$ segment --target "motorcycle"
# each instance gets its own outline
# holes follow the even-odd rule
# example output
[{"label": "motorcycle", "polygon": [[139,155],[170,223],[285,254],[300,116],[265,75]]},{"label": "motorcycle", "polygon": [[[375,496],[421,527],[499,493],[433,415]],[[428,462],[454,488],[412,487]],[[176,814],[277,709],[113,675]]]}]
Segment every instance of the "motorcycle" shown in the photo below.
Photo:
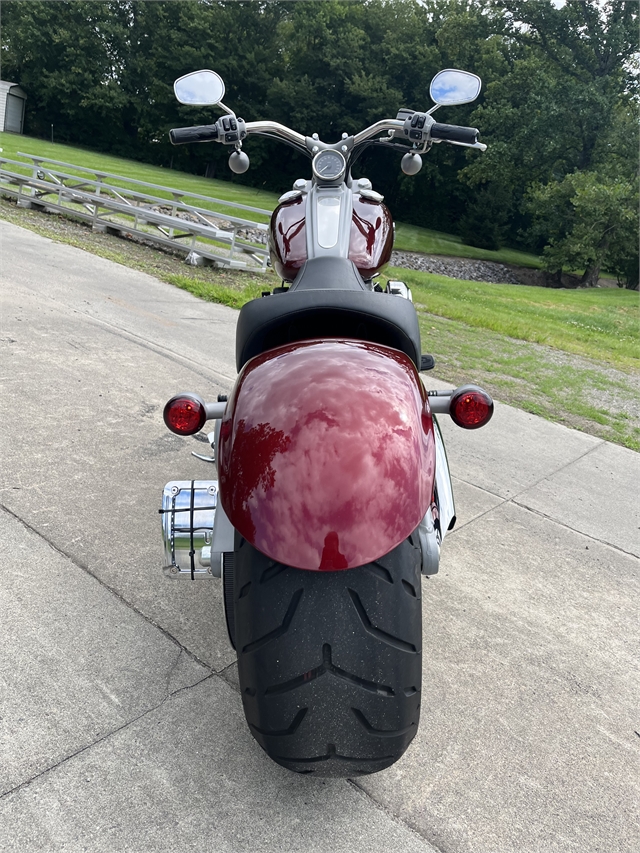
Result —
[{"label": "motorcycle", "polygon": [[179,436],[193,435],[215,420],[208,437],[219,479],[169,482],[164,489],[161,513],[167,577],[191,579],[221,577],[228,636],[236,651],[242,703],[251,734],[274,761],[295,772],[348,778],[384,770],[400,758],[418,731],[422,675],[421,576],[437,574],[442,542],[456,520],[451,477],[436,415],[449,415],[458,426],[473,430],[487,424],[494,410],[490,395],[473,384],[448,392],[426,390],[418,373],[434,367],[433,357],[422,354],[418,321],[409,287],[393,279],[383,287],[378,276],[391,257],[394,229],[389,212],[367,178],[353,179],[350,169],[370,144],[403,152],[402,169],[409,176],[420,171],[422,155],[441,142],[484,150],[477,129],[437,123],[432,115],[440,106],[472,102],[482,86],[478,76],[449,68],[434,77],[429,90],[435,105],[426,112],[405,109],[333,144],[270,121],[246,122],[223,104],[224,83],[215,72],[204,70],[182,76],[173,86],[181,104],[217,106],[226,113],[213,124],[170,130],[172,144],[216,141],[231,147],[230,168],[240,174],[250,166],[242,144],[251,134],[278,139],[310,157],[312,178],[299,180],[280,199],[269,225],[269,255],[282,284],[241,308],[236,333],[237,380],[231,395],[209,403],[195,393],[179,393],[164,408],[165,425]]}]

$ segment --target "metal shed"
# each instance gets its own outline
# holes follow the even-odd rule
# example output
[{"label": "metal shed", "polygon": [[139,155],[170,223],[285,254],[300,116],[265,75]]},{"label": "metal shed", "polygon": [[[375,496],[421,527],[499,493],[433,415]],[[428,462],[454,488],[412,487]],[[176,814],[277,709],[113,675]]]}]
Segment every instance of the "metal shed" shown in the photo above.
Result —
[{"label": "metal shed", "polygon": [[25,105],[27,95],[19,86],[18,84],[6,81],[0,81],[0,130],[21,134],[23,133]]}]

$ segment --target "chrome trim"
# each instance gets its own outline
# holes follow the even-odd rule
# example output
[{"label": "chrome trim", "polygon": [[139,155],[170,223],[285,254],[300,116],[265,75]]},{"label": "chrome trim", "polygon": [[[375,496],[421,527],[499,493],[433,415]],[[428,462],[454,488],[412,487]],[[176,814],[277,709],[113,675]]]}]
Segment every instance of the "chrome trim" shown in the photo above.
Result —
[{"label": "chrome trim", "polygon": [[[312,172],[316,179],[320,181],[330,182],[343,181],[347,166],[346,160],[344,156],[341,152],[334,149],[324,149],[317,153],[312,160]],[[342,167],[338,173],[330,177],[323,176],[322,174],[317,171],[317,160],[327,154],[327,153],[336,155],[342,160]]]},{"label": "chrome trim", "polygon": [[[353,205],[353,192],[342,182],[336,186],[322,186],[318,184],[312,184],[307,199],[306,230],[307,259],[326,256],[348,258],[349,253],[350,233]],[[340,209],[337,238],[335,245],[324,247],[319,243],[319,225],[318,204],[321,199],[327,196],[340,199]]]},{"label": "chrome trim", "polygon": [[464,147],[476,149],[485,152],[487,149],[487,145],[483,143],[477,141],[474,143],[465,143],[453,140],[433,139],[428,140],[432,143],[437,144],[444,142],[448,144],[455,145],[460,147]]},{"label": "chrome trim", "polygon": [[207,463],[215,463],[215,458],[212,456],[207,456],[191,451],[191,455],[200,460]]},{"label": "chrome trim", "polygon": [[386,292],[407,299],[411,302],[413,302],[412,294],[410,289],[405,282],[398,280],[389,280],[387,284]]},{"label": "chrome trim", "polygon": [[281,195],[278,200],[278,204],[281,204],[289,202],[301,197],[302,195],[302,189],[296,188]]},{"label": "chrome trim", "polygon": [[214,523],[218,505],[218,480],[197,481],[171,481],[164,487],[161,512],[165,559],[164,572],[169,579],[185,578],[192,580],[210,578],[217,573],[211,565],[213,560],[211,551]]},{"label": "chrome trim", "polygon": [[354,135],[354,145],[356,145],[386,131],[396,131],[402,130],[405,122],[394,119],[386,119],[377,122],[364,130]]},{"label": "chrome trim", "polygon": [[[232,553],[222,554],[220,564],[221,570],[220,575],[222,582],[222,597],[221,595],[223,615],[228,640],[231,648],[235,650],[234,640],[231,635],[231,631],[229,615],[227,612],[226,603],[225,573],[227,569],[224,563],[230,564],[230,568],[235,569],[235,553],[231,552]],[[233,616],[234,626],[235,628],[235,616]]]},{"label": "chrome trim", "polygon": [[383,195],[369,188],[357,186],[360,196],[368,200],[376,201],[381,203],[384,199]]},{"label": "chrome trim", "polygon": [[455,525],[455,507],[451,477],[445,448],[439,425],[435,416],[433,420],[436,452],[436,497],[439,515],[440,537],[443,541],[447,531]]},{"label": "chrome trim", "polygon": [[306,148],[306,138],[302,135],[279,123],[268,121],[245,122],[246,133],[268,133],[277,136]]},{"label": "chrome trim", "polygon": [[451,398],[454,392],[452,391],[442,391],[438,392],[430,391],[428,395],[429,404],[432,414],[449,414]]},{"label": "chrome trim", "polygon": [[420,523],[417,530],[421,551],[422,558],[421,565],[421,573],[424,575],[432,575],[437,573],[439,569],[440,549],[441,539],[434,523],[431,507],[429,508]]},{"label": "chrome trim", "polygon": [[209,443],[213,452],[213,456],[206,456],[192,451],[191,455],[207,463],[215,463],[216,459],[215,454],[217,438],[216,437],[219,432],[221,423],[220,419],[217,419],[215,429],[207,434],[207,440]]}]

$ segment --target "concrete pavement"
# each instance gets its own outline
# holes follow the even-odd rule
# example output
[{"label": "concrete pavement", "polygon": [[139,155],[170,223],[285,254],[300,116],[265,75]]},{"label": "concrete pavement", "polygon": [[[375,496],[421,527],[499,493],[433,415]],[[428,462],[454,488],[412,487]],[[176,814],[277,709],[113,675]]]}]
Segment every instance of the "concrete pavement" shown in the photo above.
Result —
[{"label": "concrete pavement", "polygon": [[235,375],[233,349],[236,311],[207,303],[141,274],[0,221],[2,260],[2,477],[0,523],[6,553],[0,575],[0,840],[1,850],[266,851],[442,851],[446,853],[587,853],[640,850],[638,823],[637,617],[639,455],[500,404],[489,427],[470,434],[441,419],[455,484],[459,524],[446,541],[439,575],[423,583],[425,648],[421,731],[405,757],[387,772],[351,782],[310,780],[287,773],[267,760],[246,729],[235,681],[234,653],[227,644],[218,582],[182,585],[162,578],[158,508],[162,486],[168,479],[210,476],[188,452],[203,445],[168,434],[160,419],[163,404],[175,391],[193,389],[208,397],[230,388]]}]

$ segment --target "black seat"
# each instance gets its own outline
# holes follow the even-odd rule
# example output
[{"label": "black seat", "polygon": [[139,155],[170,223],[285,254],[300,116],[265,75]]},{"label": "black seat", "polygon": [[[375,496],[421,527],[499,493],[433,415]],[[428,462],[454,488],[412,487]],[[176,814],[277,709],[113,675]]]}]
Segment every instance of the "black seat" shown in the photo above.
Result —
[{"label": "black seat", "polygon": [[291,286],[290,291],[314,289],[323,289],[361,291],[366,290],[363,280],[358,271],[356,266],[352,261],[339,257],[328,257],[318,257],[306,262],[301,268]]},{"label": "black seat", "polygon": [[[238,371],[251,358],[272,348],[289,343],[316,338],[345,338],[363,340],[391,347],[407,354],[419,371],[421,364],[420,334],[416,310],[411,302],[398,296],[366,290],[353,263],[342,259],[326,258],[307,262],[298,275],[289,292],[250,301],[241,310],[236,331],[236,359]],[[320,260],[339,261],[337,265],[318,264]],[[335,288],[335,281],[341,282],[343,287]],[[330,268],[336,275],[326,276]]]}]

